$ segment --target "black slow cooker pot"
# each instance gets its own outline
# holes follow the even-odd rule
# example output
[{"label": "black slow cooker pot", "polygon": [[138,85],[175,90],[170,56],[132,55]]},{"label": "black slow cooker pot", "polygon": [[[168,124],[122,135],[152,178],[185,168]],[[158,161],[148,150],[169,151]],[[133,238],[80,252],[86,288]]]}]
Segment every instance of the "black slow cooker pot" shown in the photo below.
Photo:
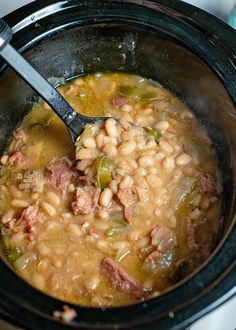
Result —
[{"label": "black slow cooker pot", "polygon": [[[216,18],[194,7],[176,0],[162,0],[154,1],[142,0],[90,1],[68,0],[60,1],[46,0],[33,3],[5,17],[14,32],[12,43],[45,77],[50,78],[57,84],[61,77],[69,78],[78,75],[101,71],[118,71],[138,74],[158,81],[186,102],[206,127],[214,142],[222,172],[224,192],[224,203],[222,227],[217,246],[211,257],[201,267],[178,285],[159,297],[135,305],[118,308],[90,308],[68,305],[76,309],[78,317],[66,324],[52,318],[53,310],[62,310],[63,302],[52,298],[38,291],[26,283],[14,273],[5,260],[0,261],[0,302],[1,316],[27,329],[152,329],[179,329],[183,328],[232,297],[236,291],[236,228],[235,224],[236,170],[236,114],[235,110],[236,94],[236,34],[232,29]],[[15,127],[23,118],[35,99],[35,94],[18,76],[1,61],[0,66],[0,153],[4,150],[5,146]]]}]

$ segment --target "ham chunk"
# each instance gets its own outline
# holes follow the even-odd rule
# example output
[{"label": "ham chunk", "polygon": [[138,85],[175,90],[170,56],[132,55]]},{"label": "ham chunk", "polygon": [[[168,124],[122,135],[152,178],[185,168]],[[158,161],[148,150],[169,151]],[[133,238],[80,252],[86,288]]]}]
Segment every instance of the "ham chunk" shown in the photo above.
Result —
[{"label": "ham chunk", "polygon": [[143,296],[144,290],[141,284],[139,283],[126,272],[114,261],[111,258],[105,257],[102,263],[102,269],[105,271],[111,282],[112,286],[125,293],[130,293],[135,295],[139,299]]},{"label": "ham chunk", "polygon": [[133,214],[132,209],[129,207],[125,207],[124,206],[123,211],[124,218],[127,223],[131,223],[132,222]]},{"label": "ham chunk", "polygon": [[128,101],[128,99],[124,97],[117,97],[113,99],[112,100],[111,102],[114,107],[119,108],[123,105],[127,103]]},{"label": "ham chunk", "polygon": [[222,193],[222,187],[220,183],[215,177],[210,174],[205,174],[201,176],[200,180],[201,188],[203,192],[209,195],[212,195],[217,194],[217,195]]},{"label": "ham chunk", "polygon": [[35,205],[31,205],[26,208],[24,208],[20,215],[19,219],[17,221],[17,225],[23,225],[24,227],[24,231],[26,234],[28,239],[31,241],[34,239],[36,229],[36,225],[39,221],[39,214],[38,209]]},{"label": "ham chunk", "polygon": [[152,245],[157,246],[158,251],[164,252],[164,253],[169,251],[175,247],[177,242],[175,233],[170,229],[164,226],[160,227],[161,226],[156,226],[152,231],[151,233]]},{"label": "ham chunk", "polygon": [[57,159],[52,161],[47,168],[47,180],[50,185],[56,190],[65,195],[67,191],[68,186],[70,182],[71,177],[73,173],[72,168],[71,170],[72,165],[71,161],[67,158],[63,158],[61,159]]},{"label": "ham chunk", "polygon": [[11,166],[19,167],[19,166],[22,162],[23,161],[23,157],[22,153],[18,150],[16,151],[15,151],[9,155],[8,161],[8,165]]},{"label": "ham chunk", "polygon": [[210,175],[208,174],[206,174],[201,176],[200,181],[201,187],[203,192],[207,194],[211,194],[214,193],[215,189],[215,182],[214,178]]},{"label": "ham chunk", "polygon": [[136,199],[136,195],[130,188],[126,188],[124,189],[120,189],[117,194],[117,196],[120,202],[123,206],[127,207],[127,208],[131,206],[135,203]]},{"label": "ham chunk", "polygon": [[24,146],[24,148],[17,150],[14,151],[9,154],[8,163],[7,165],[16,167],[20,169],[28,169],[33,167],[39,160],[40,154],[42,150],[43,146],[41,142],[31,146]]},{"label": "ham chunk", "polygon": [[95,209],[97,207],[99,198],[102,189],[91,186],[89,187],[78,187],[76,191],[75,201],[72,204],[72,209],[75,215],[84,215],[92,213]]}]

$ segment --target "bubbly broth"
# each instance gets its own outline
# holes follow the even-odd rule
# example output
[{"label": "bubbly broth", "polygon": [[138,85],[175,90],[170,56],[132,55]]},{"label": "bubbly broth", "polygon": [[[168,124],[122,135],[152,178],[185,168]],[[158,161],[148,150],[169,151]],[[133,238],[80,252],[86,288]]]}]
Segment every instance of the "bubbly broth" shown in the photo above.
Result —
[{"label": "bubbly broth", "polygon": [[10,145],[1,159],[0,195],[1,231],[5,252],[16,272],[35,287],[59,299],[88,306],[117,306],[130,304],[157,296],[194,270],[210,255],[215,246],[220,226],[221,210],[221,188],[215,153],[208,135],[185,104],[156,83],[140,77],[126,74],[97,74],[75,79],[58,89],[77,111],[86,115],[114,117],[103,123],[85,127],[84,131],[73,146],[65,126],[43,101],[36,104],[15,132]]}]

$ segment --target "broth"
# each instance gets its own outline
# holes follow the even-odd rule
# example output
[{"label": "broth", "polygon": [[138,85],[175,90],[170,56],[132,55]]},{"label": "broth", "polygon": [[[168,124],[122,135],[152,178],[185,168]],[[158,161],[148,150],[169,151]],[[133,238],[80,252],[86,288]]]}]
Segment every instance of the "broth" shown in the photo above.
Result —
[{"label": "broth", "polygon": [[77,112],[91,116],[106,116],[120,119],[115,120],[110,118],[104,123],[86,126],[83,133],[76,141],[76,148],[72,145],[67,129],[46,103],[40,102],[35,105],[15,132],[10,145],[1,159],[2,165],[0,181],[1,195],[0,203],[1,215],[1,230],[5,251],[16,272],[35,287],[59,299],[87,306],[115,306],[126,305],[157,296],[194,270],[210,255],[215,246],[221,218],[221,189],[216,157],[212,144],[204,128],[199,125],[195,117],[185,104],[155,82],[137,76],[118,73],[99,73],[77,78],[58,89]]}]

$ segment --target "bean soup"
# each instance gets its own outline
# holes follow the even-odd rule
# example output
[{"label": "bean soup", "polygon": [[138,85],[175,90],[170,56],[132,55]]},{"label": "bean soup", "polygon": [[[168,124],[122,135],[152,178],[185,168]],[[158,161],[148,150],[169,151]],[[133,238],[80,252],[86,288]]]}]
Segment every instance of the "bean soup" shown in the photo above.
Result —
[{"label": "bean soup", "polygon": [[108,116],[105,122],[85,126],[84,131],[73,146],[66,128],[46,103],[41,101],[36,104],[16,130],[7,150],[1,159],[0,185],[1,235],[6,255],[16,272],[33,286],[46,293],[62,300],[88,306],[116,306],[132,304],[159,295],[196,269],[211,253],[215,246],[221,223],[221,190],[220,177],[214,149],[205,129],[198,123],[194,115],[185,104],[157,83],[137,76],[118,73],[99,73],[74,79],[58,89],[76,111],[89,116]]}]

